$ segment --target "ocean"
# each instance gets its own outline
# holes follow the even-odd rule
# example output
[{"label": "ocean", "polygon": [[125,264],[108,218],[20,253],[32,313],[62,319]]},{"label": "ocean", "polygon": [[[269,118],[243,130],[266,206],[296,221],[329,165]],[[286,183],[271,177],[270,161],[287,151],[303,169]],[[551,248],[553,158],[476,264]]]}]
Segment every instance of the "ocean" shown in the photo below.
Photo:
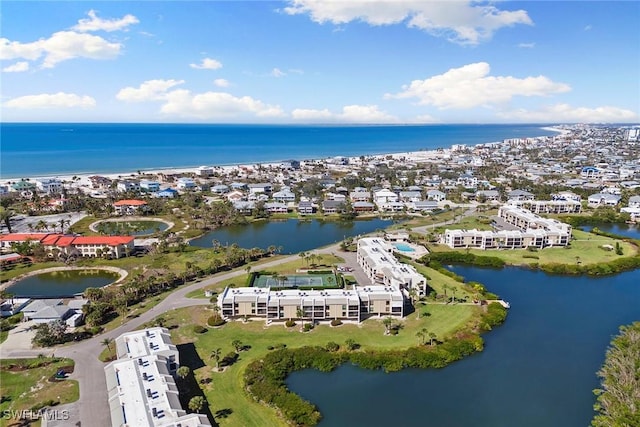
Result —
[{"label": "ocean", "polygon": [[449,147],[454,144],[475,144],[501,141],[505,139],[553,135],[557,133],[542,128],[541,124],[495,125],[471,125],[383,126],[377,125],[347,126],[161,124],[26,123],[1,123],[0,128],[0,180],[27,177],[84,174],[129,173],[146,170],[221,165],[266,163],[292,159],[298,160],[315,159],[337,156],[354,156],[426,150]]}]

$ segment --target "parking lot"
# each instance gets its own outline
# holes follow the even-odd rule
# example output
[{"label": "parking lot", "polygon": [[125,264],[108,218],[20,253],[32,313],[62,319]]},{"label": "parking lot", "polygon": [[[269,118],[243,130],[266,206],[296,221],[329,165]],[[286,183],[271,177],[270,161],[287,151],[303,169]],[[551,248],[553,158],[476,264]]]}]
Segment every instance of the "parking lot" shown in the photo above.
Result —
[{"label": "parking lot", "polygon": [[[84,212],[74,212],[72,213],[63,213],[37,216],[17,215],[11,219],[11,227],[13,233],[32,233],[38,231],[36,225],[42,221],[44,221],[50,228],[41,230],[43,232],[60,232],[60,221],[63,219],[70,222],[65,223],[65,232],[69,226],[77,222],[88,215]],[[0,231],[3,233],[9,233],[4,223],[0,225]]]}]

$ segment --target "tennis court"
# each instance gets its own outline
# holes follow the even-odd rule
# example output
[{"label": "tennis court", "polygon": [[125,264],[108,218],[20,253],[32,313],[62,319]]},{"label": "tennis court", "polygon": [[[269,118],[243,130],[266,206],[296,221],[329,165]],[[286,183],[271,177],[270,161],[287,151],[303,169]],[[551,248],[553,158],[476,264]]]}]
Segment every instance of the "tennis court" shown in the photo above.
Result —
[{"label": "tennis court", "polygon": [[267,287],[284,288],[315,287],[321,288],[324,287],[336,287],[336,282],[334,274],[315,274],[313,275],[286,275],[275,277],[271,275],[259,275],[254,278],[252,286],[263,288]]}]

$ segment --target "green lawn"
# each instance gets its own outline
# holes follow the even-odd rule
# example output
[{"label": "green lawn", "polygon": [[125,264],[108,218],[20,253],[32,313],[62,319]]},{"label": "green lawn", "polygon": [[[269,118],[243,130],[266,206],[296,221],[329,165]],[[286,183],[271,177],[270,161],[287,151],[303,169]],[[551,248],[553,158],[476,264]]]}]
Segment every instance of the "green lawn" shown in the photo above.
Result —
[{"label": "green lawn", "polygon": [[[193,333],[193,324],[206,325],[206,320],[212,313],[211,308],[201,307],[177,310],[164,315],[168,325],[180,325],[171,331],[174,344],[194,343],[198,355],[206,365],[194,371],[197,381],[211,377],[212,383],[202,386],[212,413],[231,408],[231,416],[216,421],[223,426],[285,426],[274,410],[250,400],[243,390],[243,371],[250,362],[265,355],[270,345],[285,344],[290,348],[311,345],[325,345],[332,340],[344,346],[346,339],[353,339],[365,349],[405,348],[419,344],[415,333],[423,328],[435,333],[441,340],[463,327],[481,310],[478,306],[433,304],[420,307],[420,319],[415,312],[403,320],[398,320],[403,326],[397,336],[383,336],[384,328],[380,318],[371,318],[359,324],[347,324],[337,327],[326,325],[317,326],[309,333],[300,333],[301,322],[289,329],[282,324],[265,325],[264,321],[231,322],[220,328],[212,328],[203,334]],[[220,347],[222,356],[234,351],[232,340],[239,340],[251,349],[241,352],[239,361],[222,372],[214,372],[215,362],[209,356],[212,350]]]},{"label": "green lawn", "polygon": [[[550,263],[573,264],[579,263],[583,265],[607,262],[622,257],[614,252],[605,250],[600,247],[606,245],[615,246],[618,241],[623,249],[623,256],[632,256],[639,252],[637,248],[631,244],[623,241],[574,229],[573,234],[574,238],[569,247],[547,248],[533,252],[523,249],[490,250],[470,249],[469,252],[477,255],[497,257],[512,265],[545,264]],[[431,245],[432,251],[451,251],[452,249],[445,245]],[[467,249],[456,249],[461,252]]]},{"label": "green lawn", "polygon": [[[76,380],[64,380],[56,382],[49,381],[50,376],[54,376],[58,369],[65,367],[73,368],[74,363],[72,359],[50,358],[39,358],[37,359],[6,359],[0,361],[0,384],[2,388],[2,403],[0,403],[0,414],[4,411],[12,411],[27,410],[45,401],[52,400],[61,404],[75,402],[79,397],[79,388]],[[22,364],[27,367],[32,364],[39,362],[47,363],[46,366],[28,369],[17,368]],[[0,427],[12,425],[16,420],[3,417],[0,420]],[[13,364],[14,368],[10,368]]]}]

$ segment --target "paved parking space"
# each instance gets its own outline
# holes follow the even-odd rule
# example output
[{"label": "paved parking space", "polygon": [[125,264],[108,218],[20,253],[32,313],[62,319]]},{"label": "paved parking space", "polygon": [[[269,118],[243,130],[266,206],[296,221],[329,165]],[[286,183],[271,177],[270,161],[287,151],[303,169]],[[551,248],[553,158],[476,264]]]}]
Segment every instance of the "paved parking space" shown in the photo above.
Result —
[{"label": "paved parking space", "polygon": [[[41,221],[43,221],[49,225],[49,232],[60,232],[60,220],[63,219],[70,222],[65,224],[65,232],[71,224],[72,225],[88,215],[84,212],[74,212],[72,213],[65,213],[46,215],[37,216],[17,215],[12,219],[11,224],[13,233],[30,233],[36,231],[36,225]],[[1,231],[7,231],[3,223],[1,226]],[[41,230],[42,232],[46,232],[48,230]]]},{"label": "paved parking space", "polygon": [[15,327],[9,331],[7,339],[0,346],[0,358],[5,358],[4,354],[6,350],[16,351],[31,350],[32,348],[31,341],[36,332],[33,328],[35,322],[29,321],[20,323]]}]

